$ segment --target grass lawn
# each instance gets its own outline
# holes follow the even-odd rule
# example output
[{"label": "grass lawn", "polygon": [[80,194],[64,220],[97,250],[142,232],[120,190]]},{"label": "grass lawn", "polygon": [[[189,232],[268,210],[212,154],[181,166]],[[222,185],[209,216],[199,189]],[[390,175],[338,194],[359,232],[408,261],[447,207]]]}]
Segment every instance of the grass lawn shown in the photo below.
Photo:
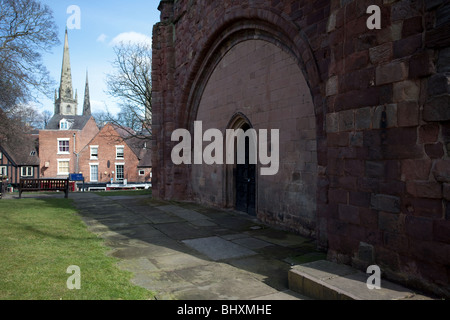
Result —
[{"label": "grass lawn", "polygon": [[[151,299],[154,295],[149,291],[133,285],[130,281],[132,274],[118,269],[115,264],[118,260],[105,254],[109,249],[103,245],[103,240],[88,231],[73,207],[71,199],[23,199],[19,200],[0,200],[0,300],[114,300],[118,299],[129,300]],[[81,272],[81,290],[68,290],[67,281],[72,274],[65,273],[70,265],[75,265],[79,267]]]},{"label": "grass lawn", "polygon": [[152,190],[150,189],[146,190],[130,190],[112,191],[96,192],[94,193],[100,196],[133,196],[146,195],[150,195],[152,194]]}]

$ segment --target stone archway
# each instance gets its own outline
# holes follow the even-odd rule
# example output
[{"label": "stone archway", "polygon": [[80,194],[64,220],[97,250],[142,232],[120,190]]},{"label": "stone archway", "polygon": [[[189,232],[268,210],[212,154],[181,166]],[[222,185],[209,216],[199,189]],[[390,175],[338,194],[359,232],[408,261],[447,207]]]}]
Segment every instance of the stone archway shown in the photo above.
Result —
[{"label": "stone archway", "polygon": [[[287,50],[269,41],[262,39],[252,39],[235,42],[229,50],[223,50],[224,54],[205,83],[199,101],[195,121],[202,121],[204,130],[213,129],[225,130],[231,128],[242,128],[246,122],[256,130],[280,130],[279,148],[280,152],[280,161],[279,172],[274,176],[257,176],[255,184],[255,209],[258,219],[288,228],[307,235],[313,235],[315,230],[316,214],[317,162],[316,122],[314,106],[308,85],[296,58]],[[226,207],[236,208],[236,195],[231,177],[230,167],[226,165],[193,165],[191,172],[192,192],[200,202]],[[246,117],[234,117],[245,113]],[[234,118],[233,123],[226,122]]]}]

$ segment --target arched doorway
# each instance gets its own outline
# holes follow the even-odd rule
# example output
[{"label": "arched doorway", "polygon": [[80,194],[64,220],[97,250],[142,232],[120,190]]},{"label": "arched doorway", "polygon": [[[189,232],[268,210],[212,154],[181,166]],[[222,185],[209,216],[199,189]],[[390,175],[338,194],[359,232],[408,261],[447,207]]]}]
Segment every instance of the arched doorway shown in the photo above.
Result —
[{"label": "arched doorway", "polygon": [[[236,194],[235,205],[235,209],[238,211],[245,212],[253,216],[256,216],[256,164],[250,163],[250,150],[249,145],[250,143],[249,138],[245,138],[245,163],[241,164],[237,163],[237,148],[235,152],[235,159],[236,167],[234,171],[234,178]],[[251,128],[249,124],[245,123],[241,128],[245,133]]]}]

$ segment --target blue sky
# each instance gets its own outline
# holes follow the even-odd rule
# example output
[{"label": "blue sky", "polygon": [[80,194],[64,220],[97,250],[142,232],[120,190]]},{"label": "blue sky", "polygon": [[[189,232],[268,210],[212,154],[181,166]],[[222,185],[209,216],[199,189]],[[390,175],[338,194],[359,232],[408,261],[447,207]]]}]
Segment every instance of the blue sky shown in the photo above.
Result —
[{"label": "blue sky", "polygon": [[[158,0],[132,0],[124,1],[113,0],[109,1],[99,0],[41,0],[42,3],[46,4],[52,9],[59,33],[60,45],[53,48],[52,52],[43,55],[43,61],[53,79],[59,84],[61,73],[65,29],[68,20],[72,21],[72,13],[67,13],[68,8],[73,5],[78,6],[80,10],[80,29],[68,29],[73,88],[78,91],[79,113],[81,113],[84,95],[86,73],[88,69],[92,112],[106,110],[105,106],[113,113],[118,111],[116,101],[105,93],[106,89],[105,79],[107,74],[113,71],[111,64],[114,59],[113,45],[118,39],[125,40],[141,39],[151,41],[153,25],[159,21]],[[54,112],[54,100],[43,97],[39,101],[38,107],[41,111],[46,110]]]}]

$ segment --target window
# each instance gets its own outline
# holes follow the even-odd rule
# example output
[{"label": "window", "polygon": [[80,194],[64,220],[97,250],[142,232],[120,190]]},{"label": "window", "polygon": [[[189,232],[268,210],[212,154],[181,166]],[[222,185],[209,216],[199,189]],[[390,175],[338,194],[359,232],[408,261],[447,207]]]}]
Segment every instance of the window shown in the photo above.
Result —
[{"label": "window", "polygon": [[91,146],[90,149],[90,159],[93,160],[98,160],[98,146]]},{"label": "window", "polygon": [[93,182],[98,182],[98,165],[96,164],[94,165],[90,165],[90,181]]},{"label": "window", "polygon": [[1,151],[0,154],[0,161],[3,157],[3,155]]},{"label": "window", "polygon": [[36,156],[36,150],[35,152],[34,150],[30,152],[30,156]]},{"label": "window", "polygon": [[124,146],[116,146],[116,159],[124,159]]},{"label": "window", "polygon": [[5,166],[0,166],[0,176],[7,176],[8,174],[8,168]]},{"label": "window", "polygon": [[69,154],[70,152],[70,140],[68,139],[58,139],[58,154]]},{"label": "window", "polygon": [[60,130],[68,130],[69,128],[69,124],[67,120],[66,119],[62,119],[60,122]]},{"label": "window", "polygon": [[21,176],[24,177],[32,177],[33,175],[33,167],[21,167]]},{"label": "window", "polygon": [[70,160],[68,159],[62,159],[58,160],[58,175],[68,175],[70,170],[69,167]]},{"label": "window", "polygon": [[145,176],[145,170],[139,170],[139,176]]},{"label": "window", "polygon": [[123,182],[124,178],[124,165],[116,165],[116,181],[119,182]]}]

